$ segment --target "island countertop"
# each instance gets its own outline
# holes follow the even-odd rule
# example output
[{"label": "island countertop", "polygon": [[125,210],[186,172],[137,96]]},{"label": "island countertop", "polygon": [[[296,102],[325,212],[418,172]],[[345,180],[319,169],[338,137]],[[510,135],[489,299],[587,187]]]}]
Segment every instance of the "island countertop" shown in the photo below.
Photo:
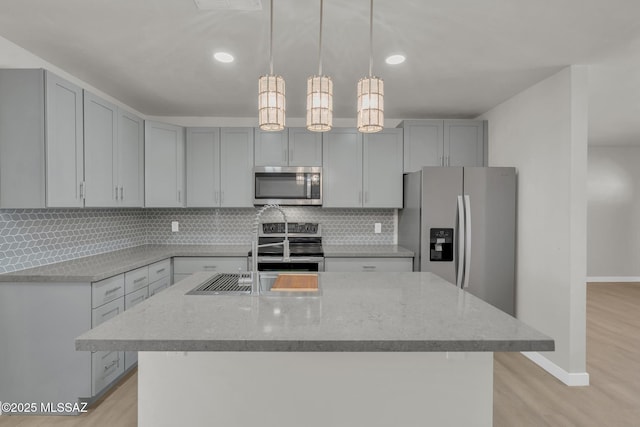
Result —
[{"label": "island countertop", "polygon": [[193,275],[80,336],[76,340],[76,349],[88,351],[110,350],[131,351],[243,351],[402,352],[439,352],[550,351],[554,349],[554,340],[431,273],[318,273],[322,293],[315,297],[228,295],[185,295],[191,290],[211,277],[211,273],[201,272]]}]

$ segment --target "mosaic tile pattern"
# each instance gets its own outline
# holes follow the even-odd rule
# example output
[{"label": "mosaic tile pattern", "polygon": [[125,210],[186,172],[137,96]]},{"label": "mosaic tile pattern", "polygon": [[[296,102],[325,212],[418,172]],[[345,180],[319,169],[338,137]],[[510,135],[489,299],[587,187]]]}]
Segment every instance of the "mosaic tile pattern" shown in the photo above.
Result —
[{"label": "mosaic tile pattern", "polygon": [[[251,232],[256,212],[255,208],[235,209],[212,209],[149,209],[145,210],[147,223],[147,243],[154,244],[247,244],[252,240]],[[395,237],[395,209],[324,209],[309,207],[285,207],[284,210],[290,222],[320,222],[322,229],[323,241],[327,244],[393,244]],[[280,213],[274,210],[265,212],[261,218],[261,222],[282,221]],[[180,231],[176,233],[171,232],[171,221],[178,221]],[[374,234],[374,222],[382,223],[382,233]]]},{"label": "mosaic tile pattern", "polygon": [[144,244],[146,240],[145,218],[143,209],[126,210],[122,209],[49,209],[44,210],[30,209],[20,210],[0,210],[0,273],[9,272],[97,254]]},{"label": "mosaic tile pattern", "polygon": [[[235,209],[36,209],[0,210],[0,274],[147,244],[249,244],[252,238],[251,231],[256,212],[255,208]],[[352,244],[393,244],[395,239],[395,209],[324,209],[308,207],[284,207],[288,220],[296,222],[319,222],[322,226],[323,241],[327,244],[337,245]],[[282,221],[277,211],[268,211],[262,216],[261,221]],[[175,220],[179,221],[180,232],[171,233],[171,222]],[[382,233],[374,234],[374,222],[382,223]]]}]

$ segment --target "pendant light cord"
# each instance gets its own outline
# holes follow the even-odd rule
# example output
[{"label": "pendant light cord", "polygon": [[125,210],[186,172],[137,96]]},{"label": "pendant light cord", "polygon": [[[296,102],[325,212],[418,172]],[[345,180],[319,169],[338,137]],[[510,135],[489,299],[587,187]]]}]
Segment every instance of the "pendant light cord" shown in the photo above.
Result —
[{"label": "pendant light cord", "polygon": [[370,51],[369,72],[369,77],[373,76],[372,75],[373,55],[373,41],[372,43],[373,35],[373,0],[371,0],[370,3]]},{"label": "pendant light cord", "polygon": [[318,56],[319,70],[318,75],[322,77],[322,45],[323,23],[323,0],[320,0],[320,19],[319,40],[319,47]]},{"label": "pendant light cord", "polygon": [[270,43],[269,49],[270,63],[270,75],[273,75],[273,0],[271,0],[270,3],[270,39],[269,43]]}]

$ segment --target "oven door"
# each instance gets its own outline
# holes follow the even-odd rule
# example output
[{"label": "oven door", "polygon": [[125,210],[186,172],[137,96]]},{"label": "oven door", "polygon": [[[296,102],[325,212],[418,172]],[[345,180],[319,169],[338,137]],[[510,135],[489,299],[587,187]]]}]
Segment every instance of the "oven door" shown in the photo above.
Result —
[{"label": "oven door", "polygon": [[290,262],[285,262],[279,257],[258,257],[258,271],[281,271],[304,272],[320,272],[324,271],[324,257],[291,257]]},{"label": "oven door", "polygon": [[276,203],[282,205],[322,205],[322,188],[321,168],[287,167],[256,167],[254,170],[254,205],[261,205]]}]

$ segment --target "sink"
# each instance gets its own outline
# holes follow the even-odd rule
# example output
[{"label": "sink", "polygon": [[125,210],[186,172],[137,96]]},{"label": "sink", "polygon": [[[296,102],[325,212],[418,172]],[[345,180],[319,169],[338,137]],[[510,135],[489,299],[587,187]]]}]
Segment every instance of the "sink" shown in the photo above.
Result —
[{"label": "sink", "polygon": [[[218,273],[205,282],[197,286],[186,294],[188,295],[251,295],[251,281],[252,275],[249,271],[244,273]],[[312,297],[321,295],[320,281],[318,277],[318,291],[271,290],[281,272],[263,272],[258,273],[259,281],[259,294],[267,296],[292,297]]]}]

